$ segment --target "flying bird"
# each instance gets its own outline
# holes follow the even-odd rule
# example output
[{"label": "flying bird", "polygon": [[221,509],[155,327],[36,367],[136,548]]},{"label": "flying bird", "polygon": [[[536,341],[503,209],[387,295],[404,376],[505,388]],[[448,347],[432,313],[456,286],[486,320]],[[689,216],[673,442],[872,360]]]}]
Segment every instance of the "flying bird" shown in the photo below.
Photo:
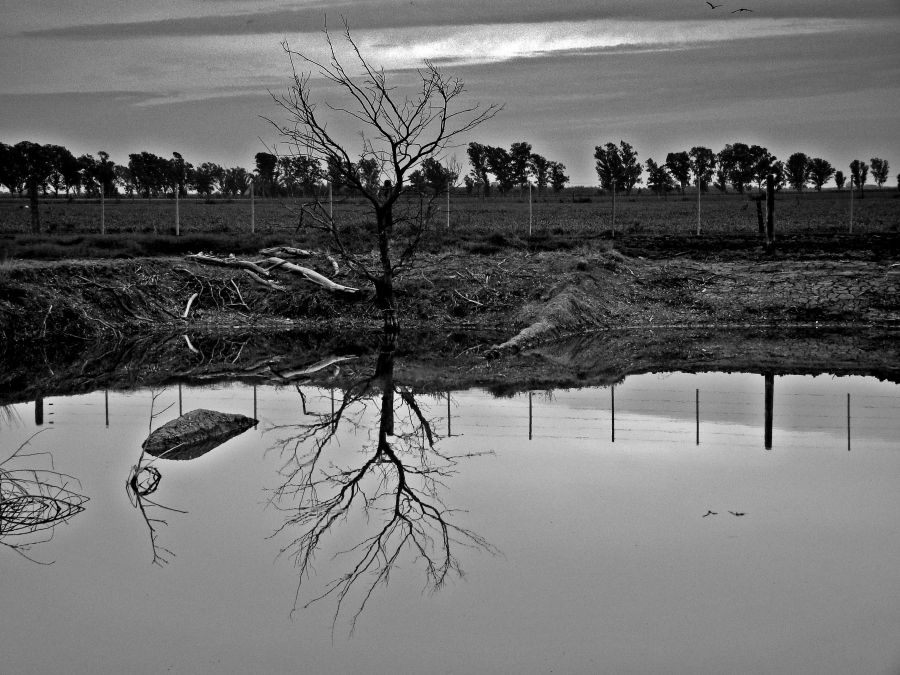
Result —
[{"label": "flying bird", "polygon": [[741,8],[734,10],[730,13],[749,12],[753,12],[753,10],[751,9],[744,8]]},{"label": "flying bird", "polygon": [[740,516],[744,516],[746,514],[743,512],[737,512],[729,511],[730,514],[740,517]]},{"label": "flying bird", "polygon": [[704,518],[711,515],[717,515],[717,512],[714,512],[710,510],[708,510],[707,513],[702,516]]},{"label": "flying bird", "polygon": [[708,1],[705,3],[709,5],[711,9],[715,9],[724,5],[720,4],[716,5]]}]

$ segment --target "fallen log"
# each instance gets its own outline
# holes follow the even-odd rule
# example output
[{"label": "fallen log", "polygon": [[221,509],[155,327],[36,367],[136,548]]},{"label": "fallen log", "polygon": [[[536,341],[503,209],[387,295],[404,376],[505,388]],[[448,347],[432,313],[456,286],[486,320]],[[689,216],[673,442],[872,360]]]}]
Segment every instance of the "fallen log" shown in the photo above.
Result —
[{"label": "fallen log", "polygon": [[229,267],[234,267],[246,269],[252,271],[261,276],[269,276],[269,271],[265,269],[256,263],[231,257],[227,258],[220,258],[200,253],[197,254],[190,254],[186,256],[186,259],[205,264]]},{"label": "fallen log", "polygon": [[295,258],[302,258],[313,257],[316,253],[316,252],[289,246],[276,246],[259,250],[261,255],[270,256],[276,256],[284,258],[288,257]]},{"label": "fallen log", "polygon": [[275,257],[269,257],[266,261],[272,264],[268,271],[280,268],[299,274],[332,292],[340,292],[353,294],[360,293],[359,289],[339,284],[312,270],[286,261],[281,258]]},{"label": "fallen log", "polygon": [[142,445],[145,452],[159,458],[178,460],[188,460],[201,456],[257,424],[258,420],[239,414],[232,414],[203,409],[196,409],[168,422],[152,432]]}]

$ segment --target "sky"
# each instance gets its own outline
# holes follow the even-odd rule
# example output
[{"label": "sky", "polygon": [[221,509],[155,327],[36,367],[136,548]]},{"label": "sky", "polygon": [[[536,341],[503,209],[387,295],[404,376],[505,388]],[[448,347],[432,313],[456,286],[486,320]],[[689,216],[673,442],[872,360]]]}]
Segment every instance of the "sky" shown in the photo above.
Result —
[{"label": "sky", "polygon": [[[253,155],[278,145],[279,137],[266,118],[281,119],[271,95],[285,92],[291,83],[291,67],[281,43],[315,58],[324,56],[324,25],[338,31],[343,15],[363,54],[401,87],[409,84],[425,58],[466,83],[465,103],[502,104],[503,110],[448,152],[468,169],[465,146],[470,141],[508,147],[517,140],[531,142],[534,152],[564,163],[574,185],[597,185],[593,147],[623,140],[633,144],[641,161],[703,145],[716,151],[733,142],[764,145],[781,160],[798,151],[826,159],[847,174],[850,160],[880,157],[891,162],[891,186],[900,170],[900,0],[715,0],[715,9],[702,0],[574,0],[567,2],[524,0],[355,0],[344,1],[176,0],[0,0],[0,141],[11,144],[23,140],[64,145],[76,154],[109,152],[114,161],[126,165],[129,153],[145,151],[168,157],[175,150],[196,166],[208,160],[226,166],[253,167]],[[352,151],[362,144],[357,129],[335,118],[333,124]],[[313,94],[332,101],[335,92],[313,74]]]}]

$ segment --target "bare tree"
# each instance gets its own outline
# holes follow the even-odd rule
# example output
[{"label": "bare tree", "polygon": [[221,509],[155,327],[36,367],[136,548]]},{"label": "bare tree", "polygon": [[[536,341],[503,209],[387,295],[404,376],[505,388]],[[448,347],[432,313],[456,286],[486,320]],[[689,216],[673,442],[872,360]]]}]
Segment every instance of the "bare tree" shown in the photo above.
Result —
[{"label": "bare tree", "polygon": [[[437,156],[462,136],[494,116],[501,108],[495,105],[461,104],[459,100],[464,92],[462,80],[444,75],[430,61],[417,71],[416,94],[405,95],[389,81],[383,69],[375,67],[362,55],[344,20],[343,36],[348,54],[341,56],[327,28],[323,31],[331,58],[322,62],[281,43],[291,62],[293,82],[286,93],[271,95],[288,119],[284,124],[269,119],[287,145],[290,154],[308,156],[336,169],[345,185],[368,202],[374,212],[377,259],[372,261],[354,249],[326,204],[318,200],[306,206],[309,225],[326,231],[336,252],[354,270],[373,284],[376,304],[382,313],[385,327],[397,330],[394,280],[410,263],[435,209],[421,208],[421,200],[399,200],[407,187],[407,176],[428,158]],[[337,137],[326,118],[337,115],[358,125],[362,140],[362,155],[351,154],[348,143]],[[312,71],[342,92],[347,102],[314,101]],[[364,181],[357,169],[359,161],[375,160],[382,183],[376,188]],[[353,77],[350,69],[360,69],[361,77]]]},{"label": "bare tree", "polygon": [[[341,570],[302,603],[303,608],[330,597],[336,602],[333,628],[348,603],[355,606],[350,621],[351,631],[376,589],[387,582],[393,570],[408,556],[425,568],[426,589],[440,589],[452,576],[463,574],[453,547],[466,546],[495,552],[494,547],[477,534],[453,522],[454,511],[445,504],[440,494],[460,459],[478,454],[448,455],[436,449],[440,438],[411,390],[393,381],[394,334],[385,334],[373,375],[356,378],[342,393],[340,402],[329,412],[308,411],[305,397],[299,386],[305,421],[275,429],[288,434],[275,444],[283,461],[280,484],[272,493],[271,503],[288,515],[276,535],[288,539],[280,551],[293,559],[300,573],[294,609],[301,607],[301,593],[313,571],[315,554],[339,545],[341,524],[364,524],[368,531],[356,545],[342,544],[333,559],[341,562]],[[377,427],[359,453],[344,461],[337,457],[339,429],[346,426],[359,430],[367,426],[371,409],[377,409]]]}]

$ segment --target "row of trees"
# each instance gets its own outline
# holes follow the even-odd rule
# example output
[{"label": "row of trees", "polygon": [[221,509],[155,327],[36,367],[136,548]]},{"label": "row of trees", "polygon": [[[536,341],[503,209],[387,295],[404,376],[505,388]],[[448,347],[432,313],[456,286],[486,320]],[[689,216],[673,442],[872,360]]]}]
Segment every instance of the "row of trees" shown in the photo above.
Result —
[{"label": "row of trees", "polygon": [[468,145],[467,152],[472,168],[472,172],[463,179],[468,192],[478,191],[486,197],[490,194],[493,176],[498,191],[503,194],[515,187],[525,186],[533,179],[540,195],[549,185],[555,191],[561,191],[569,181],[569,177],[565,174],[565,165],[532,152],[532,144],[523,141],[512,143],[510,149],[473,142]]},{"label": "row of trees", "polygon": [[[784,162],[779,160],[763,146],[740,143],[728,144],[717,153],[703,146],[696,146],[687,151],[668,153],[664,163],[658,163],[650,157],[642,166],[633,145],[621,140],[618,146],[611,142],[595,148],[596,171],[602,188],[609,190],[616,188],[629,195],[640,181],[645,167],[648,174],[647,187],[659,195],[677,189],[683,194],[690,183],[705,191],[712,185],[723,192],[727,192],[729,185],[741,195],[754,185],[761,190],[769,174],[774,175],[777,190],[789,185],[799,193],[810,184],[819,192],[830,179],[842,190],[848,178],[823,158],[812,158],[801,152],[794,153]],[[889,164],[886,160],[875,157],[868,164],[856,159],[850,163],[850,187],[858,188],[862,197],[870,169],[874,180],[880,189],[888,179]]]},{"label": "row of trees", "polygon": [[[346,177],[348,171],[358,174],[362,183],[372,190],[380,186],[380,167],[372,157],[364,157],[344,168],[332,157],[324,167],[318,160],[306,155],[279,156],[265,151],[255,154],[255,168],[251,170],[240,167],[226,168],[210,161],[194,166],[175,151],[169,159],[146,151],[129,155],[128,164],[116,164],[107,152],[101,150],[97,156],[86,154],[77,157],[63,146],[22,141],[14,145],[0,144],[0,184],[12,194],[36,196],[43,194],[96,197],[139,196],[146,198],[170,195],[186,196],[189,190],[206,198],[215,193],[232,197],[246,194],[252,185],[261,196],[299,196],[320,193],[328,182],[337,193],[353,187]],[[407,179],[416,190],[442,192],[455,184],[459,176],[459,168],[452,165],[444,166],[434,158],[428,158]]]}]

